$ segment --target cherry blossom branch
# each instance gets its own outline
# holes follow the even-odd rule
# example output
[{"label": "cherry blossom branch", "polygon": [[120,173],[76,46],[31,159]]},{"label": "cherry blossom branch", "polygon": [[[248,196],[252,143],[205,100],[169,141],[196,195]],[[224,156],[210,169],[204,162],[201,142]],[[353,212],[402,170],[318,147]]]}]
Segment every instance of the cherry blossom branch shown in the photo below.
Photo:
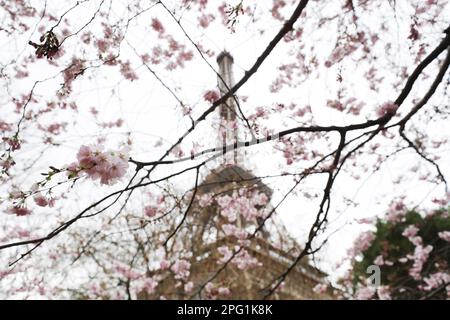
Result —
[{"label": "cherry blossom branch", "polygon": [[163,243],[163,246],[166,246],[169,240],[176,234],[183,224],[194,202],[194,200],[198,190],[199,174],[199,173],[201,166],[205,163],[202,163],[196,167],[196,174],[194,190],[191,197],[190,201],[184,213],[180,222],[175,228],[169,235]]},{"label": "cherry blossom branch", "polygon": [[[305,132],[312,132],[321,131],[325,132],[332,131],[337,131],[341,133],[341,134],[351,130],[363,129],[377,124],[381,126],[388,121],[391,117],[390,115],[386,115],[376,120],[371,120],[364,123],[356,124],[349,125],[344,127],[334,126],[322,127],[318,126],[294,128],[280,132],[281,136],[296,132],[304,131]],[[437,57],[441,51],[437,50],[443,46],[441,45],[444,41],[423,61],[419,65],[408,80],[406,86],[402,91],[399,97],[396,101],[401,103],[405,99],[411,90],[414,83],[417,79],[421,71],[433,60],[429,57],[434,57],[433,59]],[[45,238],[34,240],[30,240],[33,242],[23,242],[16,244],[17,245],[22,245],[32,243],[41,243],[40,240],[48,240],[49,238],[45,237]],[[327,199],[328,196],[324,198],[319,211],[319,216],[322,211],[326,199],[328,202],[328,209],[329,207],[329,198]],[[148,183],[139,183],[128,190],[132,190],[140,186],[144,186],[154,182]],[[121,194],[129,189],[127,188],[121,191],[109,195],[111,196],[118,193]],[[16,246],[13,244],[9,244],[11,245],[0,246],[0,249],[12,246]],[[146,164],[145,165],[153,165],[152,169],[159,163],[155,162],[154,163]],[[87,211],[91,209],[93,206],[88,207],[86,211],[82,212],[81,216]],[[327,184],[326,191],[331,189],[328,183]],[[254,72],[256,72],[259,63],[255,63],[256,67]],[[144,163],[135,163],[139,166],[144,165]],[[107,198],[103,198],[99,203],[100,203],[108,199]],[[265,57],[263,53],[257,61],[258,62],[261,57]],[[245,83],[244,77],[240,82]],[[230,94],[234,87],[226,94]],[[447,42],[449,38],[447,34],[446,40]],[[376,134],[372,134],[372,139]],[[225,95],[220,99],[224,99]],[[217,104],[217,100],[213,105]],[[331,177],[333,176],[329,176],[329,182]],[[346,159],[349,155],[347,153]],[[189,169],[195,168],[194,166]],[[262,58],[261,64],[264,58]],[[377,133],[380,130],[376,130]],[[339,153],[343,150],[341,149]],[[352,150],[355,151],[356,149]],[[330,180],[332,181],[335,179]],[[345,145],[345,139],[344,142]]]},{"label": "cherry blossom branch", "polygon": [[433,290],[429,293],[420,298],[419,300],[427,300],[433,297],[433,296],[441,291],[443,291],[447,288],[446,287],[450,285],[450,282],[445,282],[447,283],[444,283],[435,289]]},{"label": "cherry blossom branch", "polygon": [[137,175],[138,171],[136,171],[134,175],[131,179],[129,183],[127,188],[117,191],[106,196],[100,200],[92,204],[87,208],[73,218],[63,223],[45,236],[40,238],[22,241],[10,243],[4,245],[0,245],[0,250],[4,249],[18,246],[22,246],[30,244],[34,244],[34,246],[21,255],[15,260],[8,265],[12,266],[30,254],[42,244],[42,243],[55,237],[60,233],[65,230],[77,221],[82,218],[83,218],[84,214],[93,208],[102,203],[106,200],[115,195],[118,195],[111,203],[97,212],[97,214],[103,212],[115,204],[126,190],[129,186],[136,175]]},{"label": "cherry blossom branch", "polygon": [[244,147],[249,147],[257,144],[261,144],[267,142],[295,133],[304,132],[333,132],[333,131],[342,133],[357,130],[365,129],[377,125],[383,125],[388,119],[390,117],[385,115],[377,119],[368,121],[361,123],[353,124],[346,126],[337,126],[333,125],[329,126],[305,126],[291,128],[263,138],[256,138],[242,142],[236,142],[236,143],[214,148],[210,148],[189,156],[178,159],[168,160],[163,160],[147,162],[138,161],[130,158],[130,161],[138,166],[152,166],[164,164],[172,164],[195,159],[208,153],[219,152],[225,154],[233,150]]},{"label": "cherry blossom branch", "polygon": [[[304,248],[301,252],[285,271],[273,281],[271,281],[265,289],[264,299],[266,299],[273,294],[286,278],[288,275],[296,266],[304,256],[315,252],[316,251],[311,251],[312,243],[322,226],[327,220],[327,216],[329,211],[331,200],[331,190],[337,173],[333,174],[333,167],[335,168],[339,162],[342,150],[345,145],[345,133],[341,133],[339,145],[336,150],[332,168],[328,172],[328,178],[324,190],[323,195],[316,218],[310,230],[307,241]],[[274,281],[276,285],[273,285]]]},{"label": "cherry blossom branch", "polygon": [[[400,125],[400,130],[403,131],[408,120],[413,116],[424,106],[425,106],[429,99],[432,97],[440,83],[441,83],[446,72],[450,64],[450,41],[449,39],[448,46],[447,55],[441,67],[440,68],[438,73],[431,86],[425,95],[410,111],[407,115],[406,115],[398,122],[394,125]],[[450,40],[450,32],[447,36]]]},{"label": "cherry blossom branch", "polygon": [[73,224],[80,219],[84,217],[86,213],[100,204],[112,197],[117,195],[117,197],[107,206],[95,213],[95,215],[103,212],[115,204],[126,191],[131,191],[135,189],[153,184],[170,179],[174,177],[203,166],[206,162],[201,162],[203,163],[182,170],[159,179],[143,183],[142,182],[143,180],[134,185],[130,185],[132,181],[139,171],[138,169],[126,187],[120,190],[111,193],[105,196],[101,199],[93,203],[71,219],[63,223],[45,236],[34,239],[8,243],[6,244],[0,245],[0,250],[19,246],[23,246],[31,244],[36,244],[33,248],[27,251],[9,265],[11,266],[15,264],[31,253],[44,242],[53,238]]},{"label": "cherry blossom branch", "polygon": [[[226,93],[222,97],[217,100],[199,117],[197,119],[185,133],[169,148],[159,160],[160,161],[164,160],[176,146],[177,146],[193,131],[200,122],[205,120],[207,116],[213,112],[217,107],[224,103],[227,99],[231,97],[254,75],[265,60],[270,54],[276,46],[288,32],[292,30],[294,24],[300,16],[307,4],[309,0],[301,0],[289,19],[285,23],[276,35],[271,41],[249,70],[245,72],[244,76]],[[156,165],[154,165],[149,171],[147,176],[155,169]]]},{"label": "cherry blossom branch", "polygon": [[[378,119],[359,124],[354,124],[347,126],[332,126],[324,127],[320,126],[302,127],[293,128],[283,131],[278,134],[286,135],[298,132],[338,132],[341,137],[340,143],[335,153],[335,159],[333,162],[333,166],[328,173],[328,179],[324,190],[324,194],[315,222],[310,230],[309,243],[300,255],[299,261],[305,255],[312,254],[321,248],[311,249],[311,243],[317,234],[326,223],[331,200],[331,190],[334,182],[340,170],[349,156],[364,146],[369,141],[385,128],[384,125],[391,120],[392,115],[386,115]],[[449,32],[446,37],[436,49],[420,63],[408,79],[406,84],[395,103],[400,107],[408,96],[417,80],[424,69],[442,53],[449,45]],[[341,154],[348,143],[345,139],[346,133],[349,131],[364,129],[377,125],[377,129],[371,132],[369,137],[345,155],[341,161]],[[153,166],[149,171],[147,176],[148,178],[150,173],[158,164],[173,163],[168,160],[163,160],[151,162],[140,162],[132,160],[137,166],[136,174],[144,166]],[[147,183],[143,183],[143,179],[135,185],[131,185],[133,177],[127,187],[114,194],[118,196],[116,201],[127,191],[132,191],[139,187],[155,183],[155,181],[151,181]],[[238,87],[235,86],[227,91],[228,98],[234,96],[234,94],[257,70],[259,66],[257,64],[259,60],[263,55],[261,55],[251,70],[257,65],[252,74],[246,73],[238,84],[248,76],[246,80]],[[223,97],[221,103],[216,102],[200,117],[200,121],[204,120],[216,107],[228,99]],[[194,122],[188,132],[175,144],[166,153],[161,159],[164,159],[170,152],[176,146],[191,132],[194,130],[198,122]],[[199,165],[186,169],[191,170],[196,169],[197,171],[194,194],[188,207],[192,204],[197,188],[199,169]],[[86,218],[100,213],[113,205],[115,201],[100,211],[90,215],[81,214],[80,218]],[[405,123],[428,101],[424,101],[421,107],[416,107],[407,115],[411,114],[408,119],[403,122]],[[183,223],[190,208],[187,208],[181,222],[170,237],[174,235]],[[441,67],[442,75],[440,81],[434,80],[437,84],[427,99],[432,96],[438,85],[445,74]],[[246,143],[250,144],[252,142],[258,143],[267,141],[258,141],[258,139],[254,139],[244,143],[243,147],[247,147]],[[51,237],[55,236],[76,221],[76,220],[71,223],[62,229],[58,228],[54,230],[58,232]],[[30,252],[32,251],[44,241],[49,240],[46,238],[40,238],[42,239]],[[302,8],[296,19],[292,23],[291,28],[301,13]],[[290,271],[289,268],[282,279],[284,279]],[[214,148],[207,152],[219,151]],[[339,165],[339,167],[333,174],[333,170]],[[272,292],[278,287],[281,282],[279,282]],[[446,43],[446,47],[442,47],[442,43]],[[302,1],[299,6],[304,2],[305,6],[307,1]],[[268,51],[267,57],[273,48]],[[265,58],[258,64],[261,65]],[[89,207],[86,212],[94,207]],[[369,133],[365,132],[361,137]],[[185,160],[191,159],[186,156]],[[100,202],[106,201],[109,197]],[[267,47],[263,54],[268,50]],[[291,268],[295,267],[296,262]],[[234,147],[233,144],[228,147]],[[0,246],[0,250],[4,247]],[[275,47],[278,42],[273,46]]]},{"label": "cherry blossom branch", "polygon": [[[152,74],[160,83],[177,101],[180,105],[180,106],[184,106],[184,104],[181,100],[171,88],[161,79],[158,75],[146,62],[142,61],[143,64],[148,71],[152,73]],[[139,56],[139,55],[135,47],[133,46],[127,41],[127,44],[130,46],[137,56]]]},{"label": "cherry blossom branch", "polygon": [[[105,1],[106,0],[102,0],[97,9],[94,13],[93,15],[88,22],[87,22],[79,29],[74,33],[68,35],[62,39],[59,45],[60,46],[69,38],[73,36],[77,35],[83,30],[91,23],[93,22],[97,15],[100,11]],[[50,33],[55,27],[57,26],[55,26],[51,28]],[[59,26],[61,19],[58,23]],[[62,20],[62,17],[61,18]]]},{"label": "cherry blossom branch", "polygon": [[443,40],[439,44],[428,56],[419,63],[413,72],[409,77],[403,89],[400,93],[398,97],[395,101],[395,104],[400,107],[411,91],[414,84],[424,69],[431,63],[443,52],[450,46],[450,32],[445,31],[445,36]]},{"label": "cherry blossom branch", "polygon": [[441,181],[445,184],[445,189],[447,190],[448,189],[448,185],[446,179],[441,170],[439,166],[436,162],[429,158],[422,152],[419,149],[412,141],[408,138],[403,130],[399,131],[401,137],[407,142],[408,146],[414,150],[419,156],[434,166]]},{"label": "cherry blossom branch", "polygon": [[54,28],[58,27],[59,25],[62,21],[65,16],[74,9],[80,5],[86,2],[91,1],[89,0],[80,0],[82,1],[77,1],[72,7],[67,10],[61,15],[59,19],[55,25],[51,27],[50,32],[52,32]]},{"label": "cherry blossom branch", "polygon": [[[311,251],[312,242],[323,225],[326,221],[330,206],[331,198],[331,191],[333,183],[336,178],[346,159],[353,153],[375,137],[382,129],[383,123],[377,130],[370,135],[370,137],[351,150],[344,158],[335,174],[330,171],[329,175],[322,199],[316,219],[311,228],[309,236],[304,248],[294,261],[275,281],[275,285],[273,287],[273,280],[267,288],[267,294],[263,297],[266,299],[276,290],[300,261],[303,257],[317,251],[315,250]],[[411,91],[414,84],[424,69],[442,53],[446,48],[450,46],[450,32],[446,32],[446,36],[441,42],[416,68],[410,76],[395,102],[399,108]],[[445,62],[446,67],[441,69],[435,81],[432,86],[432,90],[428,92],[425,98],[424,105],[434,92],[438,83],[435,85],[437,81],[441,82],[449,63]],[[334,168],[338,165],[341,152],[345,145],[345,134],[341,134],[340,144],[337,150],[333,164]],[[389,121],[392,117],[392,114],[385,120]],[[325,216],[321,219],[322,212]],[[324,213],[324,207],[326,203],[326,208]]]},{"label": "cherry blossom branch", "polygon": [[[437,88],[442,81],[444,76],[445,75],[450,64],[450,44],[449,42],[446,59],[440,68],[438,73],[431,86],[427,92],[421,100],[411,109],[409,113],[400,120],[400,121],[395,124],[399,126],[399,134],[417,154],[425,160],[430,163],[435,167],[439,177],[445,185],[446,190],[448,190],[448,185],[446,180],[439,166],[436,162],[424,155],[412,141],[406,136],[405,132],[405,126],[408,120],[422,108],[434,94]],[[450,38],[450,32],[447,33],[447,38]]]}]

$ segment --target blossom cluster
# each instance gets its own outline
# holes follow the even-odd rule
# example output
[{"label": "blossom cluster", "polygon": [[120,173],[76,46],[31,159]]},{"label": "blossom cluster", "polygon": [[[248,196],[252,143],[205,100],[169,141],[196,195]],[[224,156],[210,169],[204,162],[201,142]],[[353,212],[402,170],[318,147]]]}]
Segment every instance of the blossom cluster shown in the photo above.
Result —
[{"label": "blossom cluster", "polygon": [[222,287],[224,286],[219,287],[211,282],[208,282],[205,286],[205,288],[206,298],[211,299],[216,299],[220,297],[226,297],[230,295],[231,293],[230,289],[226,287]]},{"label": "blossom cluster", "polygon": [[[430,276],[423,279],[426,284],[426,286],[422,286],[424,290],[429,291],[437,288],[441,286],[446,284],[450,284],[450,274],[445,272],[437,272],[430,275]],[[449,296],[450,298],[450,290],[447,290]]]},{"label": "blossom cluster", "polygon": [[[134,292],[138,293],[145,292],[149,294],[154,294],[155,290],[158,285],[160,280],[158,276],[148,277],[145,272],[145,271],[134,269],[132,267],[121,264],[117,264],[114,269],[120,277],[123,277],[129,281],[132,281]],[[97,291],[97,288],[93,287],[94,291]]]},{"label": "blossom cluster", "polygon": [[[185,62],[191,61],[193,58],[193,53],[191,50],[187,50],[186,46],[176,40],[169,34],[166,31],[163,24],[157,18],[153,18],[151,23],[151,27],[158,35],[159,40],[160,38],[160,43],[152,48],[150,55],[145,55],[143,58],[143,62],[146,63],[150,62],[152,64],[156,65],[164,62],[167,70],[171,71],[179,67],[183,68],[185,66]],[[161,45],[165,42],[165,46]]]},{"label": "blossom cluster", "polygon": [[70,164],[67,168],[70,177],[77,177],[80,173],[84,173],[93,180],[100,180],[100,184],[112,185],[125,175],[129,166],[128,162],[129,158],[129,150],[127,146],[121,150],[117,151],[110,150],[104,151],[102,145],[82,145],[77,154],[77,162]]},{"label": "blossom cluster", "polygon": [[394,103],[389,101],[390,102],[386,102],[378,107],[377,111],[376,109],[377,116],[382,117],[388,114],[388,115],[392,115],[391,116],[395,114],[399,106]]},{"label": "blossom cluster", "polygon": [[226,218],[227,218],[229,222],[235,222],[240,213],[246,220],[253,221],[258,217],[262,217],[264,214],[263,210],[259,210],[257,207],[266,205],[268,201],[268,197],[263,193],[256,193],[251,196],[246,196],[246,190],[242,189],[238,191],[240,192],[235,191],[232,195],[225,195],[217,198],[217,202],[221,210],[221,215]]},{"label": "blossom cluster", "polygon": [[179,259],[171,266],[170,270],[175,273],[175,278],[178,279],[185,279],[189,277],[190,273],[190,269],[191,265],[189,261],[183,259]]},{"label": "blossom cluster", "polygon": [[355,241],[355,246],[350,249],[347,252],[350,257],[355,257],[370,247],[372,243],[375,238],[375,234],[371,231],[367,231],[367,232],[361,234]]},{"label": "blossom cluster", "polygon": [[414,254],[406,256],[408,257],[408,258],[413,260],[413,265],[411,269],[409,271],[410,276],[411,276],[416,280],[420,280],[421,278],[421,273],[424,265],[427,260],[428,260],[430,252],[433,250],[433,246],[429,245],[425,247],[420,244],[415,247]]},{"label": "blossom cluster", "polygon": [[[218,248],[218,252],[223,256],[218,260],[218,263],[227,263],[231,258],[232,260],[230,262],[236,266],[239,270],[245,270],[250,268],[261,267],[262,263],[258,261],[255,257],[251,256],[248,251],[244,249],[240,249],[240,251],[236,254],[227,246],[222,246]],[[235,250],[239,250],[239,246],[236,246]]]},{"label": "blossom cluster", "polygon": [[220,98],[220,93],[216,90],[209,90],[205,92],[203,96],[204,100],[209,102],[212,103],[213,103]]}]

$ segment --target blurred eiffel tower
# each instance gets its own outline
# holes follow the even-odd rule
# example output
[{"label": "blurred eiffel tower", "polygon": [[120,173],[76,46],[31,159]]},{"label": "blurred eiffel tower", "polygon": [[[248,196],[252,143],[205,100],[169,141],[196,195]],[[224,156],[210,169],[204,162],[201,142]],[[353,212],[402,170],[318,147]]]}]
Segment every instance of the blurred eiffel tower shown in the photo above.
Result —
[{"label": "blurred eiffel tower", "polygon": [[[221,295],[218,291],[216,297],[220,299],[260,299],[264,297],[268,285],[290,266],[301,249],[297,242],[290,237],[282,222],[273,214],[256,236],[246,243],[245,251],[260,263],[249,268],[242,268],[239,264],[229,263],[221,272],[217,272],[223,265],[217,262],[222,257],[219,248],[226,246],[232,250],[237,248],[239,242],[233,235],[227,235],[223,227],[230,222],[221,213],[221,208],[215,200],[206,204],[198,199],[228,195],[232,199],[234,194],[239,193],[248,195],[263,194],[267,197],[268,201],[264,208],[257,204],[256,209],[269,211],[273,210],[269,202],[273,191],[250,171],[244,168],[245,158],[241,151],[233,149],[224,154],[215,168],[210,171],[198,186],[196,198],[188,214],[184,227],[178,236],[185,247],[193,253],[190,259],[190,275],[188,279],[177,279],[171,270],[150,272],[148,276],[158,276],[159,283],[154,293],[140,295],[144,299],[157,299],[162,296],[168,299],[202,299],[214,296],[214,292],[207,295],[205,288],[198,294],[193,296],[185,290],[186,281],[192,281],[194,286],[190,292],[198,292],[198,286],[213,278],[210,288],[229,288],[229,294]],[[334,297],[330,290],[320,294],[312,291],[316,285],[324,283],[325,274],[311,265],[306,256],[288,275],[281,286],[271,295],[271,299],[330,299]],[[219,145],[231,145],[239,139],[239,117],[237,99],[234,95],[219,107],[218,115],[219,119],[218,138]],[[216,58],[219,66],[218,87],[222,96],[234,85],[233,72],[233,57],[225,50]],[[263,222],[261,217],[254,220],[244,219],[242,212],[236,212],[236,219],[233,223],[241,230],[247,230],[249,235]]]}]

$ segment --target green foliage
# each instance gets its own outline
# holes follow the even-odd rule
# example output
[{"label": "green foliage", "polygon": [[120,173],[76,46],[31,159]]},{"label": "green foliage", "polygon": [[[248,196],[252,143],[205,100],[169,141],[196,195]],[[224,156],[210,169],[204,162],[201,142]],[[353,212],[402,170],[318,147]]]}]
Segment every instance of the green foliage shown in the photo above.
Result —
[{"label": "green foliage", "polygon": [[[366,270],[379,256],[383,257],[384,263],[380,265],[381,275],[381,285],[386,285],[390,287],[392,299],[410,299],[431,298],[445,299],[447,295],[445,287],[435,293],[426,292],[420,288],[424,285],[423,279],[436,272],[448,272],[450,264],[450,243],[438,237],[439,232],[450,230],[449,209],[443,209],[425,217],[414,211],[407,212],[396,222],[385,221],[378,218],[376,225],[375,238],[369,248],[362,253],[362,260],[353,262],[353,270],[352,281],[354,289],[367,278]],[[421,274],[422,279],[415,279],[410,275],[409,270],[413,267],[415,246],[409,239],[402,234],[406,228],[412,225],[419,229],[417,236],[421,236],[423,248],[430,244],[433,248],[423,266]]]}]

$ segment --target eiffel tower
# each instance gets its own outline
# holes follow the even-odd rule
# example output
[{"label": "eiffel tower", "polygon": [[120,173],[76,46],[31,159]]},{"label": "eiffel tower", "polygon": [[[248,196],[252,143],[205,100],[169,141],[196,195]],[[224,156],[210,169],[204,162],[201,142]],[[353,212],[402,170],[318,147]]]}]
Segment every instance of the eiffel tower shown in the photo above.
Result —
[{"label": "eiffel tower", "polygon": [[[192,252],[190,259],[190,272],[189,279],[194,285],[191,291],[187,293],[183,285],[186,280],[177,279],[170,270],[151,272],[148,276],[158,276],[159,283],[153,295],[143,294],[140,299],[157,299],[162,296],[168,299],[205,299],[213,297],[220,299],[262,299],[267,291],[269,285],[290,266],[301,249],[300,245],[289,235],[282,222],[276,219],[276,213],[270,203],[272,190],[250,171],[244,168],[245,157],[238,148],[226,152],[216,165],[198,185],[195,199],[188,213],[184,228],[179,234],[185,247]],[[312,290],[316,285],[324,283],[325,274],[311,265],[306,256],[287,276],[280,287],[270,295],[270,299],[332,299],[333,295],[330,290],[324,293],[317,293]],[[239,125],[238,100],[234,96],[227,99],[218,109],[219,126],[217,136],[220,145],[231,145],[239,140]],[[256,195],[268,200],[263,204],[255,204],[255,210],[273,214],[262,224],[264,217],[259,216],[254,219],[245,219],[245,212],[236,211],[231,224],[230,218],[223,215],[220,199],[225,199],[233,205],[237,198]],[[233,72],[233,57],[225,50],[216,58],[219,66],[218,85],[219,92],[223,95],[234,85]],[[258,232],[249,240],[239,239],[226,232],[226,226],[231,226],[249,236],[258,228]],[[231,261],[223,262],[223,248],[228,248],[232,253],[242,247],[243,249]],[[239,258],[244,259],[242,254],[245,250],[245,259],[255,262],[248,268],[241,264],[232,262]],[[219,288],[227,288],[227,293],[221,296],[220,291],[215,293]]]}]

